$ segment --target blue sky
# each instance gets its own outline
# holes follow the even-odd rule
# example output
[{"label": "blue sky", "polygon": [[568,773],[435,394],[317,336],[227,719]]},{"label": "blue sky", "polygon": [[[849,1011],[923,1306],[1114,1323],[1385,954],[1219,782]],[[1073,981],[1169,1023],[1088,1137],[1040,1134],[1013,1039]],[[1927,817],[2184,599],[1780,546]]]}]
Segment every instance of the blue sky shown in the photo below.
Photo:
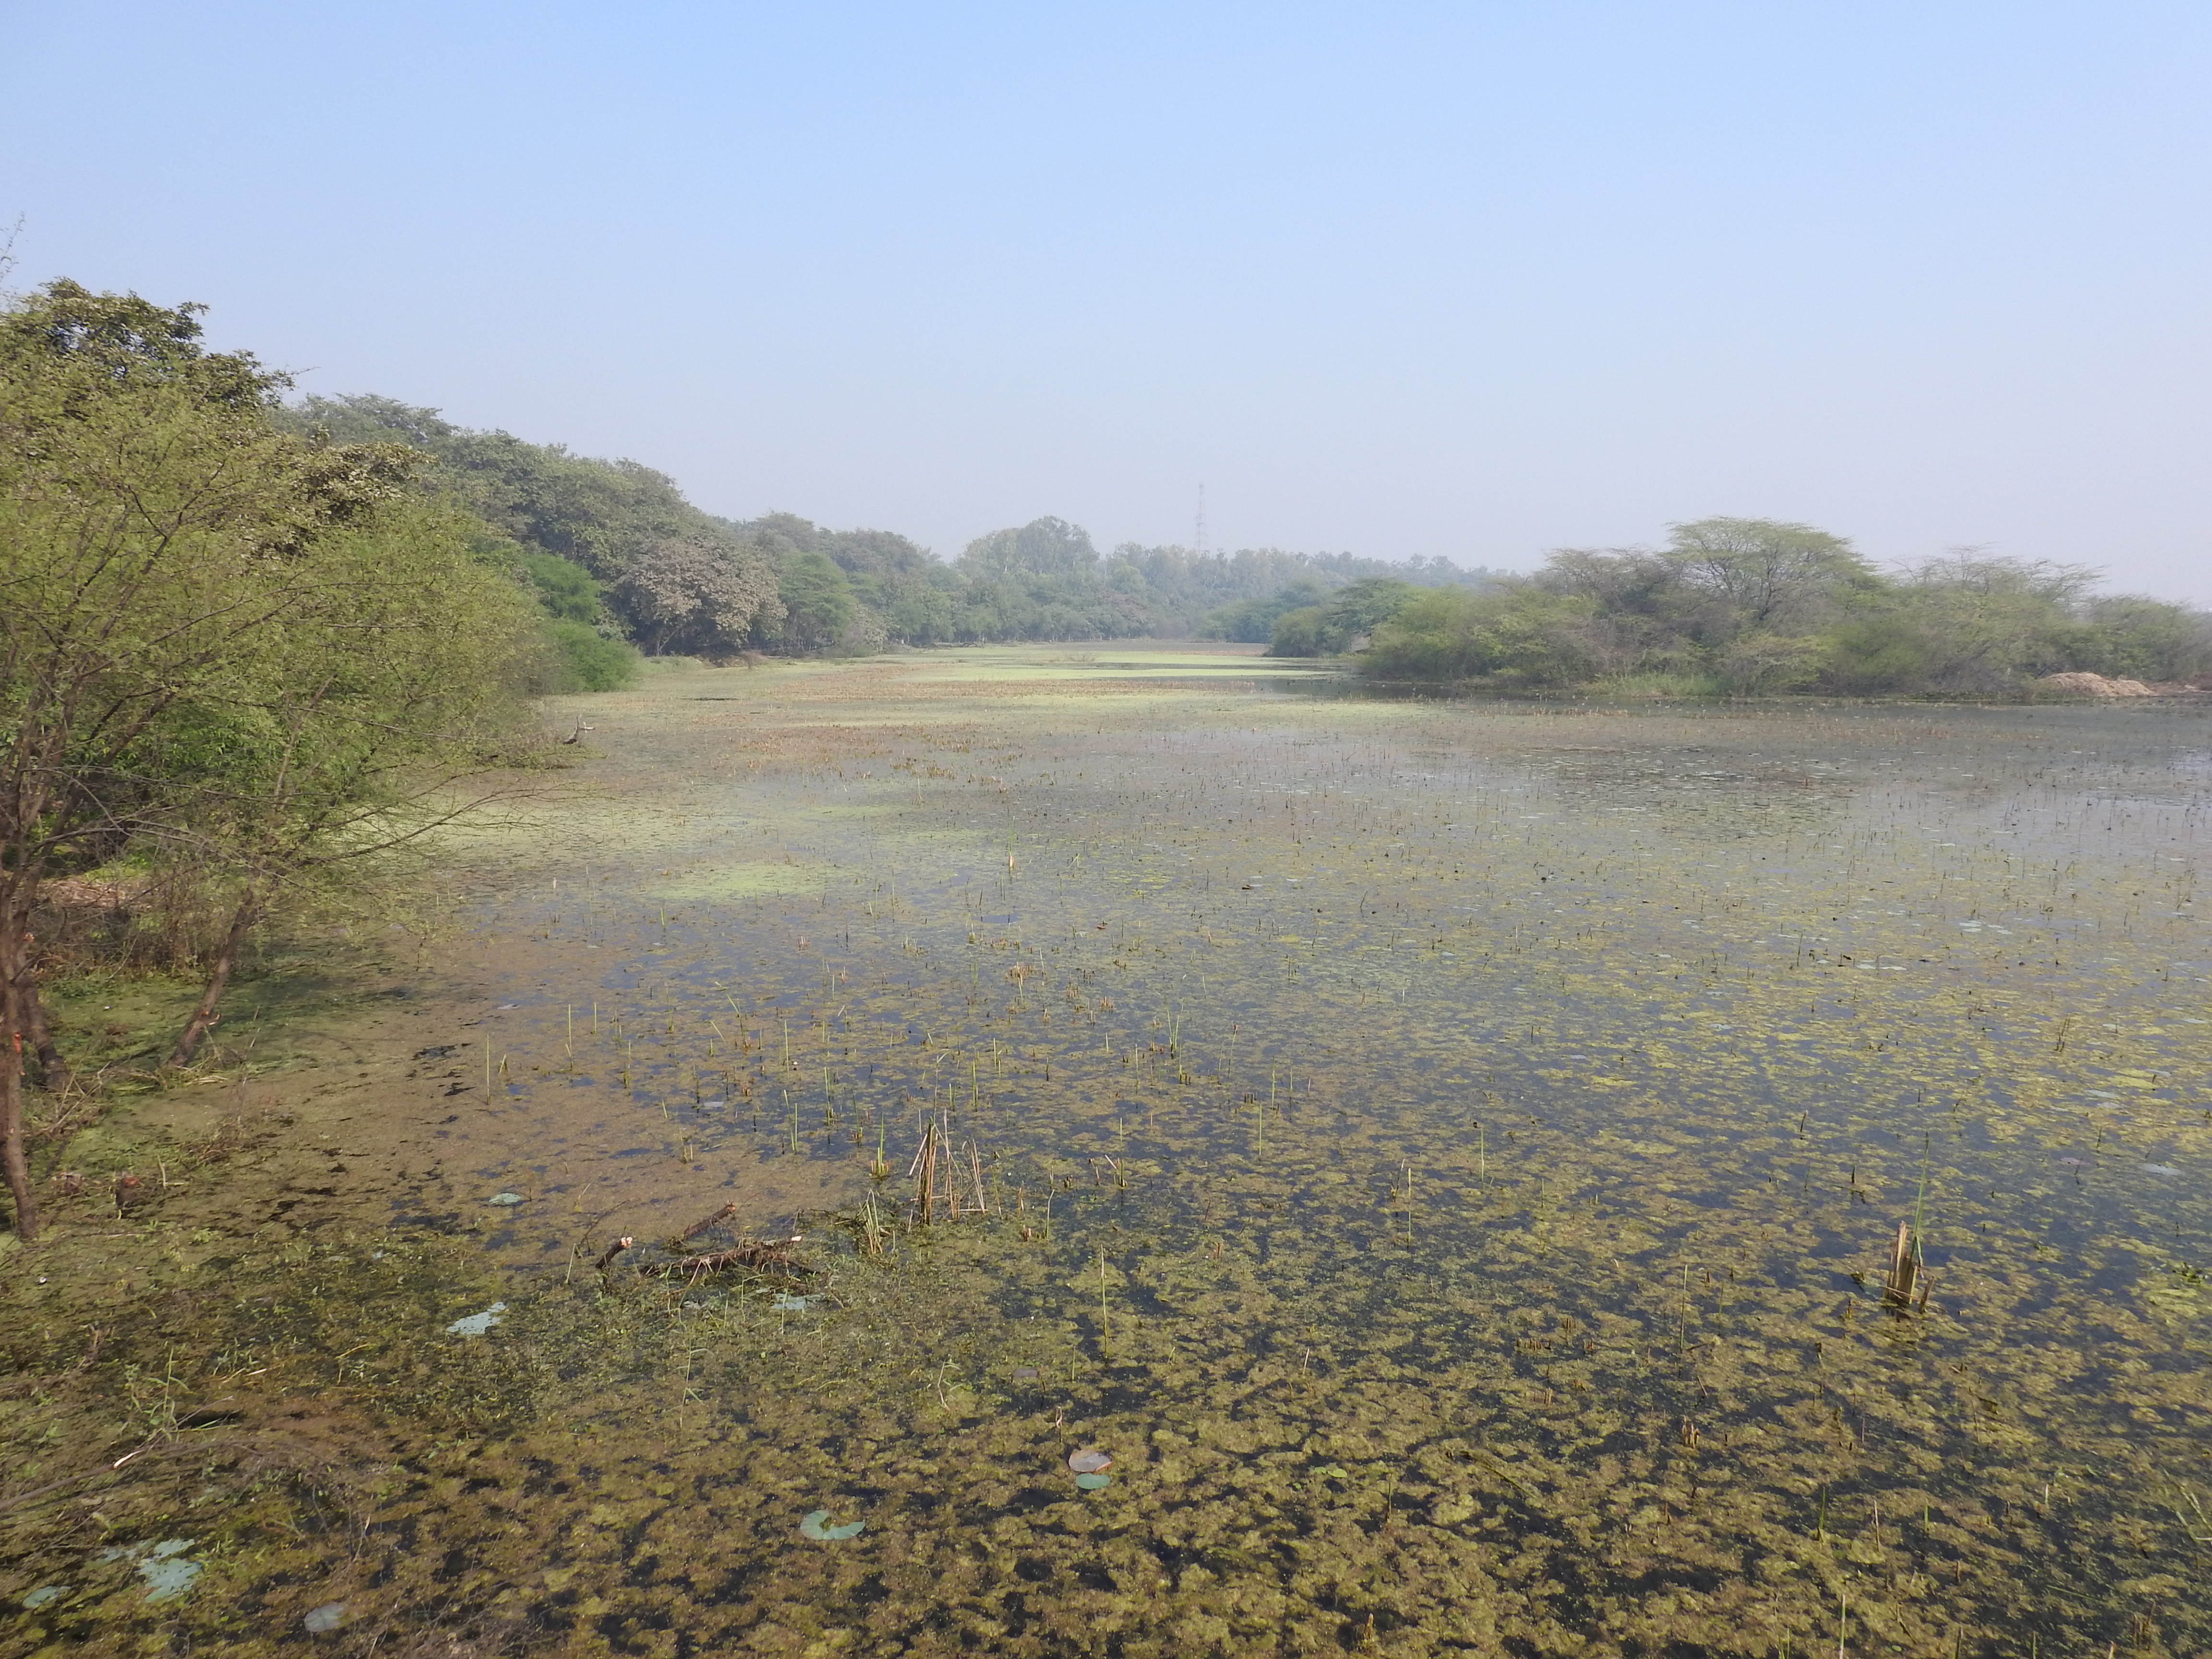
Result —
[{"label": "blue sky", "polygon": [[15,286],[56,276],[210,305],[210,334],[300,372],[308,390],[383,392],[477,424],[660,466],[709,509],[902,529],[946,555],[993,526],[1059,513],[1110,543],[1188,541],[1202,481],[1212,544],[1326,549],[1527,568],[1549,546],[1653,542],[1670,520],[1727,512],[1807,520],[1892,561],[1960,545],[2105,565],[2121,585],[2212,601],[2212,9],[2201,3],[1797,3],[928,4],[154,4],[0,1],[0,224],[22,215]]}]

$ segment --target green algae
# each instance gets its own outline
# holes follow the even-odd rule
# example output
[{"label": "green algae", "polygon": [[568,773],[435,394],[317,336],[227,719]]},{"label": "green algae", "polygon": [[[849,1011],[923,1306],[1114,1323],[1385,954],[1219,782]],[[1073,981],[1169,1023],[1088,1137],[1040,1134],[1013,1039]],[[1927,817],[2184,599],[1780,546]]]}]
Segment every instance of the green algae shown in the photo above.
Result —
[{"label": "green algae", "polygon": [[[1832,1639],[1847,1600],[1852,1651],[2196,1650],[2212,1640],[2198,1582],[2212,1489],[2208,1388],[2212,950],[2197,941],[2203,726],[2084,711],[1551,711],[1302,702],[1209,690],[1137,712],[956,702],[963,729],[887,728],[857,692],[850,750],[815,750],[746,783],[740,831],[708,811],[724,781],[673,771],[695,739],[640,698],[635,763],[669,768],[684,823],[586,817],[566,855],[594,860],[587,898],[520,882],[481,902],[484,930],[600,948],[515,976],[512,1164],[482,1174],[539,1194],[483,1252],[417,1238],[249,1269],[243,1302],[271,1283],[296,1364],[330,1364],[375,1420],[422,1425],[357,1513],[371,1559],[390,1564],[362,1630],[425,1618],[433,1588],[401,1563],[457,1551],[458,1607],[523,1644],[647,1651],[678,1627],[707,1650],[1255,1652],[1772,1652]],[[578,1273],[613,1230],[660,1235],[713,1207],[726,1188],[759,1229],[803,1228],[815,1273],[803,1291]],[[834,872],[805,891],[700,895],[664,917],[656,872],[766,853]],[[927,1121],[957,1151],[963,1212],[915,1224],[904,1170]],[[1916,1222],[1934,1285],[1925,1312],[1886,1307],[1880,1280],[1898,1222]],[[1055,1463],[1100,1444],[1140,1474],[1097,1504]],[[240,1606],[291,1559],[268,1502],[256,1566],[217,1573]],[[869,1516],[839,1551],[793,1551],[797,1510],[828,1537],[832,1515]],[[510,1310],[479,1342],[441,1331],[497,1294]],[[70,1578],[82,1558],[40,1543],[23,1583]],[[611,1029],[570,1036],[562,1010],[597,1001]],[[812,744],[835,674],[805,678]],[[860,1202],[890,1218],[872,1255]]]}]

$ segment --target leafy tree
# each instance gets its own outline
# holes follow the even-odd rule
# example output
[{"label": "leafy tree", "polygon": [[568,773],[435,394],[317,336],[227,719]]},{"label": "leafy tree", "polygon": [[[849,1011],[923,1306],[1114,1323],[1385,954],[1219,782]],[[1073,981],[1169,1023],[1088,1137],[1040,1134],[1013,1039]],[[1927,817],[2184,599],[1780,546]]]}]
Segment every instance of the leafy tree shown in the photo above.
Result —
[{"label": "leafy tree", "polygon": [[30,921],[44,878],[100,863],[137,836],[173,822],[175,756],[241,711],[282,702],[268,642],[315,605],[323,586],[302,577],[325,538],[368,523],[404,489],[412,457],[398,445],[304,442],[276,430],[270,412],[286,382],[246,355],[204,352],[195,306],[168,308],[58,282],[0,312],[0,714],[6,749],[0,763],[0,1158],[24,1237],[39,1224],[22,1146],[22,1038],[34,1036],[39,973]]},{"label": "leafy tree", "polygon": [[1758,519],[1715,518],[1672,526],[1668,550],[1692,580],[1723,598],[1747,629],[1779,629],[1814,619],[1847,588],[1872,578],[1874,572],[1844,539],[1802,524]]},{"label": "leafy tree", "polygon": [[170,1056],[173,1065],[188,1061],[209,1026],[249,931],[302,884],[331,885],[499,792],[481,790],[455,804],[448,792],[503,757],[514,694],[526,682],[538,623],[529,601],[496,563],[472,555],[471,520],[446,504],[403,496],[308,544],[283,574],[295,600],[282,624],[262,634],[256,698],[187,699],[160,731],[153,756],[168,805],[141,826],[142,837],[220,876],[230,890],[231,921],[210,962],[204,994]]},{"label": "leafy tree", "polygon": [[[776,573],[773,555],[758,542],[692,506],[666,476],[632,460],[599,460],[574,454],[561,445],[533,445],[504,432],[470,431],[447,422],[435,411],[371,395],[336,398],[309,398],[280,414],[295,431],[323,431],[334,439],[398,441],[425,451],[441,464],[429,476],[434,486],[531,553],[555,556],[580,568],[599,584],[625,629],[657,648],[678,649],[678,639],[690,639],[706,655],[739,648],[757,622],[775,623]],[[688,578],[671,574],[671,546],[690,548]],[[712,604],[704,598],[702,564],[714,567]],[[738,617],[735,607],[749,595],[755,607]],[[640,575],[637,567],[650,556],[653,569]],[[682,611],[681,627],[666,607],[672,603]]]},{"label": "leafy tree", "polygon": [[1294,608],[1277,615],[1273,624],[1268,655],[1281,658],[1309,658],[1321,656],[1331,649],[1328,612],[1324,606],[1310,605]]},{"label": "leafy tree", "polygon": [[591,626],[603,620],[600,586],[585,568],[557,555],[539,552],[521,554],[519,561],[536,592],[540,604],[553,618]]},{"label": "leafy tree", "polygon": [[1340,649],[1396,616],[1419,591],[1411,583],[1392,577],[1371,576],[1355,580],[1332,598],[1327,608],[1329,631]]},{"label": "leafy tree", "polygon": [[781,560],[777,592],[783,613],[768,638],[781,640],[803,650],[825,650],[841,644],[860,611],[846,574],[824,554],[810,550],[797,550]]},{"label": "leafy tree", "polygon": [[2115,678],[2130,678],[2149,682],[2185,682],[2196,680],[2212,669],[2212,617],[2191,608],[2139,595],[2115,595],[2094,598],[2081,606],[2076,623],[2065,639],[2066,666]]},{"label": "leafy tree", "polygon": [[1210,614],[1196,630],[1198,636],[1243,642],[1266,642],[1273,641],[1276,620],[1290,611],[1316,606],[1326,595],[1321,583],[1310,578],[1298,578],[1268,595],[1245,599],[1218,609]]},{"label": "leafy tree", "polygon": [[653,544],[634,557],[615,589],[616,597],[655,654],[693,654],[712,658],[727,656],[741,649],[754,628],[778,624],[783,616],[773,567],[755,550],[717,532],[675,538]]},{"label": "leafy tree", "polygon": [[1094,571],[1099,558],[1086,532],[1058,518],[1042,517],[1018,527],[999,530],[969,543],[960,558],[961,567],[973,576],[988,579],[1012,575],[1070,575]]}]

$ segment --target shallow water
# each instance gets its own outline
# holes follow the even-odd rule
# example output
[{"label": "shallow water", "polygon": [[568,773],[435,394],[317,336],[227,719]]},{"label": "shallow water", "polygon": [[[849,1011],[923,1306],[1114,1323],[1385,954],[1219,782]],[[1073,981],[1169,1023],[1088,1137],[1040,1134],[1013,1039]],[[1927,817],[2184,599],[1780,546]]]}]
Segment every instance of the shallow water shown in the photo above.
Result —
[{"label": "shallow water", "polygon": [[[2197,915],[2210,724],[2203,708],[1679,709],[1416,704],[1314,695],[1238,659],[1115,654],[977,653],[781,675],[679,675],[593,703],[592,793],[465,849],[480,955],[499,1002],[458,1056],[452,1164],[379,1240],[302,1255],[289,1270],[396,1316],[352,1384],[406,1444],[363,1536],[387,1565],[350,1609],[525,1647],[644,1652],[1615,1652],[2193,1653],[2212,1647],[2212,1399],[2203,1364],[2212,1334],[2212,941]],[[800,1285],[595,1279],[588,1265],[615,1234],[665,1235],[731,1200],[750,1231],[805,1231],[822,1273]],[[1899,1222],[1916,1224],[1929,1277],[1925,1309],[1887,1307],[1881,1291]],[[954,1156],[934,1217],[917,1225],[908,1166],[930,1122]],[[888,1255],[864,1257],[853,1218],[868,1202],[891,1226]],[[483,1244],[441,1243],[440,1206],[483,1221]],[[1111,1476],[1079,1491],[1068,1456],[1095,1447]],[[508,1305],[477,1336],[444,1334],[496,1296]]]}]

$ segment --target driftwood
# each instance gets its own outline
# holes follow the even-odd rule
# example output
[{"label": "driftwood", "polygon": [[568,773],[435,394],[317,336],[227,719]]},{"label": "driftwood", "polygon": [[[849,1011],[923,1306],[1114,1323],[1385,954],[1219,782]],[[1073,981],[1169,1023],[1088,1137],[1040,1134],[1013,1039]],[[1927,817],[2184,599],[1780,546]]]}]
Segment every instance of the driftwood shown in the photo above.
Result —
[{"label": "driftwood", "polygon": [[[736,1213],[737,1206],[732,1202],[655,1246],[645,1246],[652,1258],[640,1262],[634,1269],[639,1276],[695,1281],[725,1271],[738,1270],[796,1278],[814,1271],[795,1253],[805,1235],[797,1233],[786,1239],[767,1239],[723,1232],[728,1243],[720,1247],[686,1251],[685,1246],[701,1236],[720,1229]],[[593,1265],[604,1280],[619,1256],[637,1244],[633,1237],[615,1239]]]},{"label": "driftwood", "polygon": [[594,1267],[603,1277],[617,1256],[631,1247],[635,1242],[633,1237],[624,1236],[617,1238],[594,1263]]},{"label": "driftwood", "polygon": [[726,1220],[736,1213],[737,1206],[734,1202],[726,1204],[714,1212],[672,1237],[665,1247],[673,1251],[691,1239]]},{"label": "driftwood", "polygon": [[640,1275],[694,1280],[732,1268],[799,1277],[813,1270],[795,1255],[793,1248],[800,1243],[804,1235],[795,1235],[787,1240],[741,1239],[730,1249],[647,1263],[638,1269]]}]

